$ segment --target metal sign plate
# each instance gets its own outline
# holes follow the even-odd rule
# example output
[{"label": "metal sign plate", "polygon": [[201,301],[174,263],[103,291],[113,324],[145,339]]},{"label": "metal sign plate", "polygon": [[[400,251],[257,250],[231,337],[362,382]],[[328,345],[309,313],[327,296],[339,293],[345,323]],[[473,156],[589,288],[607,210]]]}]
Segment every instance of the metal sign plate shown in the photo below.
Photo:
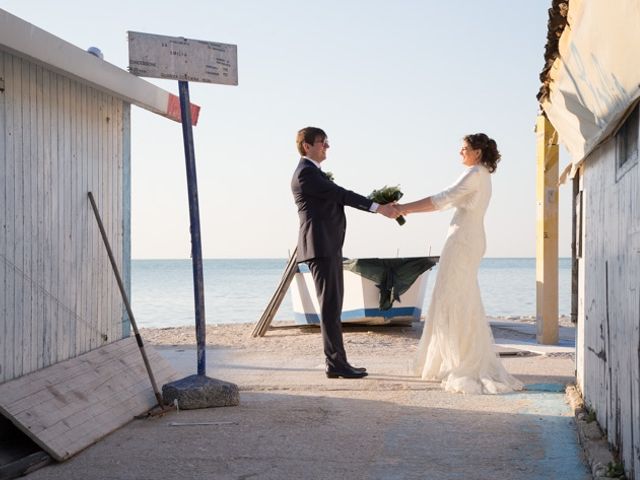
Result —
[{"label": "metal sign plate", "polygon": [[237,55],[237,46],[213,42],[129,31],[128,35],[129,45],[129,71],[138,76],[178,80],[184,81],[212,83],[230,85],[238,85]]}]

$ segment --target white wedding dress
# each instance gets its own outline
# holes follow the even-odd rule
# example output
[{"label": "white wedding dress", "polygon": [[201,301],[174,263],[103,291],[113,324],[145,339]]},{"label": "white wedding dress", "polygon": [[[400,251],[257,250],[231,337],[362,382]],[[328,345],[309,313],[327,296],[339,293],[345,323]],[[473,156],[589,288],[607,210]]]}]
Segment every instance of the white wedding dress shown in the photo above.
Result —
[{"label": "white wedding dress", "polygon": [[477,165],[468,168],[452,186],[431,198],[438,210],[456,208],[440,258],[437,275],[414,367],[416,374],[426,380],[441,380],[445,391],[478,394],[494,394],[523,389],[523,384],[507,372],[493,348],[493,337],[485,315],[477,279],[477,273],[485,248],[484,218],[491,195],[491,173],[483,166]]}]

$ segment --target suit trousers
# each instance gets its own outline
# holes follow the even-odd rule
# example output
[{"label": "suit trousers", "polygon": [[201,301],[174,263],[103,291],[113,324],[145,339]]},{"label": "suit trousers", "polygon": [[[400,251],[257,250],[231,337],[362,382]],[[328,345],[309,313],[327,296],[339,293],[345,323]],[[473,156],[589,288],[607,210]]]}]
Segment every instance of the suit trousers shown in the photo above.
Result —
[{"label": "suit trousers", "polygon": [[341,369],[348,365],[343,341],[341,317],[344,290],[343,267],[342,256],[337,257],[319,257],[307,261],[310,270],[314,281],[320,307],[322,339],[327,366],[336,369]]}]

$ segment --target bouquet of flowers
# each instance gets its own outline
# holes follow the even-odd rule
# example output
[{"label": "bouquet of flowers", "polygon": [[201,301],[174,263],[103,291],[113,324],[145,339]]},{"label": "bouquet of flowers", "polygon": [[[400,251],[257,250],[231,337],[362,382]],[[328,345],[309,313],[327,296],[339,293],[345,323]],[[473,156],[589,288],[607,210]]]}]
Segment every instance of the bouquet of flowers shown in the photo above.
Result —
[{"label": "bouquet of flowers", "polygon": [[[385,185],[383,188],[375,190],[368,196],[369,199],[379,204],[386,204],[394,202],[400,200],[403,194],[398,186],[393,186],[389,187]],[[404,225],[406,222],[405,218],[402,216],[395,218],[399,225]]]}]

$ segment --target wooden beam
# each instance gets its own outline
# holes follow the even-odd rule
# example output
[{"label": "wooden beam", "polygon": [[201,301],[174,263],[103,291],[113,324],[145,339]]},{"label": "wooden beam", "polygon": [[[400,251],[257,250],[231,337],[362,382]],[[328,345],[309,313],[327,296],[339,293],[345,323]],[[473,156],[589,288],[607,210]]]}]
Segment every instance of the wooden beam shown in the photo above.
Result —
[{"label": "wooden beam", "polygon": [[539,115],[536,122],[537,150],[537,175],[536,188],[537,210],[536,241],[536,312],[537,342],[543,344],[557,344],[559,339],[558,316],[558,197],[559,153],[557,133],[545,115]]},{"label": "wooden beam", "polygon": [[[178,98],[171,93],[108,62],[104,61],[76,46],[15,16],[0,8],[0,50],[6,50],[52,69],[57,72],[115,96],[147,110],[174,120],[180,123],[180,114]],[[201,108],[192,104],[192,110]],[[195,126],[197,121],[192,119]]]}]

